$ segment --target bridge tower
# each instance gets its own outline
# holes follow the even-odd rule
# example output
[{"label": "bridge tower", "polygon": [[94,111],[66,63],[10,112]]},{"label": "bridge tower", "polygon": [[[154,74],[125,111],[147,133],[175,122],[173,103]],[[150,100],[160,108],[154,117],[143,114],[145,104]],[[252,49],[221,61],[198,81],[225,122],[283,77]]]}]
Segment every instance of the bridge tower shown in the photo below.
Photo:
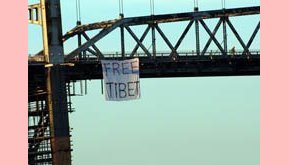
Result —
[{"label": "bridge tower", "polygon": [[[62,36],[61,9],[60,11],[60,0],[40,0],[39,4],[32,5],[29,9],[30,15],[34,15],[33,11],[36,12],[36,20],[32,18],[28,20],[33,23],[33,21],[42,26],[43,46],[43,52],[45,63],[45,69],[46,83],[44,89],[45,93],[42,99],[37,98],[35,103],[34,110],[30,103],[29,113],[39,112],[42,115],[39,115],[33,120],[38,119],[38,123],[30,127],[33,137],[29,140],[29,164],[48,163],[52,161],[54,165],[71,165],[70,132],[68,114],[68,108],[64,67],[63,63],[64,61],[64,54]],[[39,157],[39,148],[44,145],[42,141],[47,140],[46,150],[42,150],[47,154],[43,159],[43,153]]]}]

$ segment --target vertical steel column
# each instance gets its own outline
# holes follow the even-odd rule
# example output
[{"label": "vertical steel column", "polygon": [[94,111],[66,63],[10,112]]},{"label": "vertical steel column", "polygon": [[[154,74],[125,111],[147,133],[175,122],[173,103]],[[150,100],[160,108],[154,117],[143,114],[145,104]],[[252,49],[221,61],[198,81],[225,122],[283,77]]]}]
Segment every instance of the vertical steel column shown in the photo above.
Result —
[{"label": "vertical steel column", "polygon": [[58,65],[47,69],[47,81],[48,105],[50,129],[51,139],[51,146],[53,165],[71,165],[71,153],[69,129],[68,108],[66,91],[66,87],[64,74],[64,70],[63,66]]},{"label": "vertical steel column", "polygon": [[45,0],[40,0],[41,16],[41,22],[42,20],[41,24],[42,32],[43,44],[43,48],[44,58],[45,62],[49,63],[50,62],[49,55],[48,51],[49,51],[48,45],[48,41],[47,26],[46,15],[46,11]]},{"label": "vertical steel column", "polygon": [[[196,39],[196,51],[197,55],[200,55],[200,46],[199,31],[199,20],[195,20],[195,25]],[[194,10],[196,12],[198,12],[198,7],[195,7]]]},{"label": "vertical steel column", "polygon": [[[78,46],[79,48],[82,44],[81,39],[81,34],[79,34],[77,35],[78,39]],[[82,52],[80,52],[78,56],[78,59],[81,59],[82,57]],[[77,21],[77,25],[81,25],[81,21]]]},{"label": "vertical steel column", "polygon": [[[41,4],[44,4],[45,1],[45,9],[47,25],[47,29],[43,30],[47,30],[48,46],[48,53],[49,59],[46,63],[52,64],[52,67],[48,67],[46,71],[47,81],[47,94],[49,117],[51,140],[52,159],[54,165],[71,165],[71,153],[69,129],[68,108],[67,102],[66,87],[64,70],[63,66],[58,65],[64,62],[64,55],[62,39],[62,26],[61,21],[60,0],[45,0],[41,0]],[[46,36],[42,37],[45,38]]]},{"label": "vertical steel column", "polygon": [[[62,37],[62,25],[61,21],[60,4],[60,0],[45,0],[46,9],[46,10],[47,32],[49,52],[49,59],[50,59],[49,63],[55,64],[59,64],[64,62],[63,46]],[[44,0],[40,0],[43,1],[45,1]]]},{"label": "vertical steel column", "polygon": [[[123,59],[125,56],[125,44],[124,31],[124,27],[122,24],[120,28],[121,38],[121,55]],[[124,15],[122,14],[120,14],[121,19],[123,19]]]},{"label": "vertical steel column", "polygon": [[123,59],[125,56],[125,45],[124,32],[124,27],[122,26],[120,27],[121,35],[121,53]]},{"label": "vertical steel column", "polygon": [[151,24],[152,32],[152,55],[154,59],[156,56],[156,44],[155,40],[156,42],[155,33],[155,24]]},{"label": "vertical steel column", "polygon": [[223,26],[223,35],[224,49],[225,54],[226,56],[228,51],[227,48],[227,37],[226,22],[226,17],[224,17],[222,18]]}]

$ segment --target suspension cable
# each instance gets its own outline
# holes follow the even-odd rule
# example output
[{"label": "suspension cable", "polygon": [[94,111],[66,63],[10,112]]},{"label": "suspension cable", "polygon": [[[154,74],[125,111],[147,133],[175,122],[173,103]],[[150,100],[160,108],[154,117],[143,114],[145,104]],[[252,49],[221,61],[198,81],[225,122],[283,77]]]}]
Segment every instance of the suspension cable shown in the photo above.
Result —
[{"label": "suspension cable", "polygon": [[119,0],[119,14],[122,15],[123,15],[123,0]]},{"label": "suspension cable", "polygon": [[222,0],[222,7],[224,10],[225,6],[225,0]]},{"label": "suspension cable", "polygon": [[79,14],[79,21],[81,21],[81,11],[80,0],[78,0],[78,4]]},{"label": "suspension cable", "polygon": [[194,0],[194,11],[198,11],[199,10],[198,7],[198,0]]},{"label": "suspension cable", "polygon": [[150,0],[150,9],[151,15],[154,15],[154,0]]},{"label": "suspension cable", "polygon": [[197,8],[198,6],[198,0],[194,0],[194,8]]},{"label": "suspension cable", "polygon": [[81,15],[80,4],[80,0],[76,0],[76,16],[77,22],[80,22],[81,20]]},{"label": "suspension cable", "polygon": [[78,5],[77,1],[79,0],[75,0],[76,5],[75,3],[76,9],[76,18],[77,22],[79,20],[78,17],[79,19],[78,12]]}]

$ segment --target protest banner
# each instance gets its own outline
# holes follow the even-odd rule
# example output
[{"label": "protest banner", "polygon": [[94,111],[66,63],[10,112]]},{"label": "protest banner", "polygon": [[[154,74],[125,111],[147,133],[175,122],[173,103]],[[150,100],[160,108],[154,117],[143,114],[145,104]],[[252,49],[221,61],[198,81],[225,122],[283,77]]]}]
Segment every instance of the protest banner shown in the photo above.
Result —
[{"label": "protest banner", "polygon": [[138,57],[133,59],[118,61],[120,60],[102,60],[101,62],[102,66],[104,83],[105,89],[105,97],[107,101],[120,101],[138,99],[140,98],[140,93],[139,72],[139,61]]}]

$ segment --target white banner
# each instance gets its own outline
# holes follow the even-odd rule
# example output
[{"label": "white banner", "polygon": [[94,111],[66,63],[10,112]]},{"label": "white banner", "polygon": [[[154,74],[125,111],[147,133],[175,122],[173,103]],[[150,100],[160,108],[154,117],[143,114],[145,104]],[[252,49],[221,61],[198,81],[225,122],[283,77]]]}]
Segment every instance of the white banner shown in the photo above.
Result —
[{"label": "white banner", "polygon": [[136,99],[140,98],[140,93],[139,72],[139,61],[138,57],[133,59],[119,61],[117,60],[103,60],[101,61],[102,65],[103,74],[105,90],[105,94],[106,100],[111,101],[119,101]]}]

